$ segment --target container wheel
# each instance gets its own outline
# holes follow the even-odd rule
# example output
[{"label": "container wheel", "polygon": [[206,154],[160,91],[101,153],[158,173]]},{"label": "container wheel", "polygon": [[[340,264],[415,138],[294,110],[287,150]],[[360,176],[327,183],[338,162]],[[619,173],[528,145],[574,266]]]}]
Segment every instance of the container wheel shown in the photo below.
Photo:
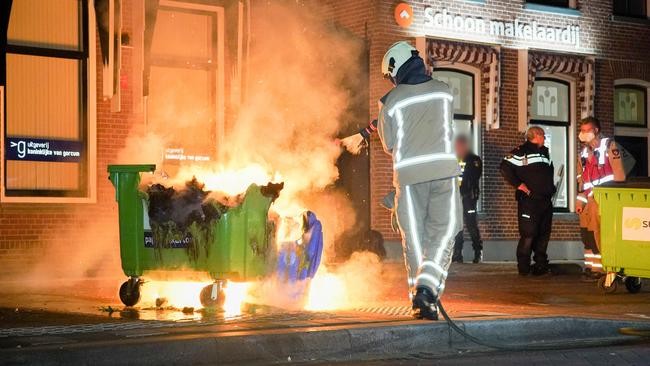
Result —
[{"label": "container wheel", "polygon": [[608,294],[614,293],[616,291],[618,284],[618,280],[616,277],[609,287],[605,286],[606,276],[602,276],[598,281],[597,284],[598,288],[599,288],[603,291]]},{"label": "container wheel", "polygon": [[129,279],[123,283],[120,287],[119,293],[120,299],[123,303],[125,305],[130,307],[136,305],[140,299],[140,288],[141,282],[138,281],[138,279]]},{"label": "container wheel", "polygon": [[216,283],[205,286],[200,293],[200,298],[201,304],[205,307],[223,307],[225,300],[225,294],[222,283]]},{"label": "container wheel", "polygon": [[642,286],[642,283],[641,278],[637,277],[626,277],[625,280],[625,286],[629,293],[637,293],[641,290]]}]

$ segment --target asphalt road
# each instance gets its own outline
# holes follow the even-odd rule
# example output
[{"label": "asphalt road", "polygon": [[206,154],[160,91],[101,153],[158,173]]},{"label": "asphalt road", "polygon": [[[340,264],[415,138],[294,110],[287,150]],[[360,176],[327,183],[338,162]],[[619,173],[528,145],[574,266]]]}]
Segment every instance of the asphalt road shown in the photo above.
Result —
[{"label": "asphalt road", "polygon": [[[460,354],[451,357],[437,358],[431,356],[424,352],[417,354],[408,355],[398,358],[376,361],[357,361],[333,363],[338,366],[353,365],[373,366],[396,365],[429,365],[486,366],[493,365],[497,366],[518,365],[570,365],[574,366],[591,365],[614,365],[618,366],[629,365],[650,365],[650,343],[641,343],[636,345],[562,350],[555,350],[539,352],[502,352],[475,354]],[[333,365],[329,363],[310,363],[304,365]]]}]

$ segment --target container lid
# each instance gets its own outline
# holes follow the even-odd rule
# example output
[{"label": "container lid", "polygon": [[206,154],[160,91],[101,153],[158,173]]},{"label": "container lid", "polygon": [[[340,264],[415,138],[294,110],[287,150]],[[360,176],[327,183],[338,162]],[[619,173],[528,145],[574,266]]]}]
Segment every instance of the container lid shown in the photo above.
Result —
[{"label": "container lid", "polygon": [[646,189],[650,189],[650,177],[633,177],[628,179],[624,182],[609,182],[598,186],[598,187],[615,188],[626,188],[639,189],[637,188]]},{"label": "container lid", "polygon": [[116,173],[145,172],[154,172],[156,167],[155,164],[142,164],[138,165],[108,165],[108,169],[107,169],[109,173]]}]

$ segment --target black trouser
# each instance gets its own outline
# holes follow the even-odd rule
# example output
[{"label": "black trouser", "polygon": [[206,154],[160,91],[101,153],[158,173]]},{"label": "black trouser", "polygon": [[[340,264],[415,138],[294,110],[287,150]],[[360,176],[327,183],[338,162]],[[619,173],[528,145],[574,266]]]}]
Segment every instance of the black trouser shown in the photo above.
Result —
[{"label": "black trouser", "polygon": [[553,210],[551,199],[537,199],[522,195],[519,199],[518,204],[518,222],[520,238],[517,248],[518,269],[520,273],[526,273],[530,272],[531,266],[531,253],[534,253],[533,258],[537,270],[546,270],[548,266],[547,248],[550,237],[552,224]]},{"label": "black trouser", "polygon": [[[472,246],[475,251],[479,251],[483,249],[482,241],[480,236],[480,232],[478,226],[476,209],[477,207],[477,200],[470,197],[462,197],[464,222],[472,241]],[[464,241],[464,231],[462,230],[455,236],[454,258],[462,259],[462,252]]]}]

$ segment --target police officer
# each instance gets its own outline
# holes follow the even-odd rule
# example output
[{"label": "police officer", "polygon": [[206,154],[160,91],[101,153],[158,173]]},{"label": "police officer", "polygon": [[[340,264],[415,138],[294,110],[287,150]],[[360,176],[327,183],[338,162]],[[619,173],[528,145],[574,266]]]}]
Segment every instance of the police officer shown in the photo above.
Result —
[{"label": "police officer", "polygon": [[[533,275],[542,275],[548,272],[547,246],[550,238],[553,212],[552,197],[555,192],[555,186],[553,181],[554,171],[548,148],[544,146],[545,134],[542,128],[535,126],[529,128],[526,134],[527,141],[512,151],[501,163],[501,172],[506,181],[516,188],[516,199],[518,203],[518,223],[520,238],[517,248],[518,271],[520,275],[525,276],[532,272]],[[534,252],[534,265],[531,272],[531,252]]]},{"label": "police officer", "polygon": [[382,72],[395,86],[383,99],[378,121],[378,132],[385,151],[391,155],[394,169],[393,182],[396,189],[395,207],[402,238],[409,287],[411,288],[413,317],[438,320],[437,303],[444,289],[452,254],[454,236],[462,227],[461,206],[457,178],[460,172],[452,141],[453,97],[447,85],[428,76],[422,59],[415,48],[406,42],[396,42],[387,52],[382,61]]},{"label": "police officer", "polygon": [[[461,170],[460,185],[460,192],[462,199],[464,221],[471,238],[474,251],[473,263],[479,263],[482,258],[482,252],[483,248],[477,221],[477,204],[480,190],[479,185],[479,180],[482,174],[482,159],[470,151],[467,135],[458,135],[455,140],[455,147]],[[464,233],[462,229],[456,236],[455,240],[454,253],[452,257],[453,262],[463,263],[463,258],[462,254],[464,239]]]}]

